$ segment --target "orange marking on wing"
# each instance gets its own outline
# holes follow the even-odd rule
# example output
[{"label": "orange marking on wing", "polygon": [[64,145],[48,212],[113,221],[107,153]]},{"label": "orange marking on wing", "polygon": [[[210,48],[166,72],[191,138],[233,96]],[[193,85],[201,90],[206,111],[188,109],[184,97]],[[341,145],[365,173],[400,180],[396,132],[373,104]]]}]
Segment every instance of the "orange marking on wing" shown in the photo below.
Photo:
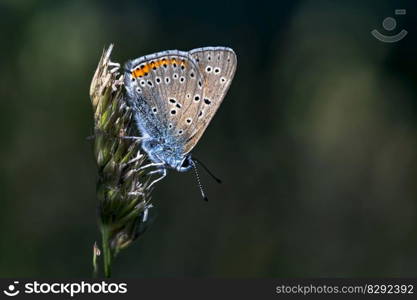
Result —
[{"label": "orange marking on wing", "polygon": [[[150,72],[150,70],[155,69],[153,68],[158,68],[164,65],[176,64],[177,62],[176,58],[168,59],[164,59],[157,61],[152,62],[141,66],[141,69],[137,68],[131,72],[132,76],[135,78],[141,77]],[[181,66],[186,66],[186,63],[183,59],[180,63]]]},{"label": "orange marking on wing", "polygon": [[138,69],[134,69],[136,70],[132,71],[132,76],[136,78],[138,77],[142,77],[143,75],[143,74],[142,70]]},{"label": "orange marking on wing", "polygon": [[143,68],[142,70],[145,74],[149,72],[149,64],[146,64]]}]

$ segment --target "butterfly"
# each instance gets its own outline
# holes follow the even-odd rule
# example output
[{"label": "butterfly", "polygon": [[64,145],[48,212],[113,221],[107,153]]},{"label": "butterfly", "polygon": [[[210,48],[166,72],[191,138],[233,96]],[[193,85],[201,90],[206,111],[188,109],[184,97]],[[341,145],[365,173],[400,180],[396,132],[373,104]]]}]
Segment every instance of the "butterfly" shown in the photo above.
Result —
[{"label": "butterfly", "polygon": [[[141,135],[141,147],[147,154],[151,163],[140,168],[156,167],[156,169],[147,174],[160,174],[159,178],[154,180],[149,187],[165,177],[169,168],[183,173],[194,167],[196,172],[195,160],[190,154],[191,150],[195,147],[218,109],[231,84],[236,70],[237,60],[236,55],[232,49],[225,47],[203,47],[189,51],[169,50],[147,55],[127,62],[125,66],[124,83],[126,91],[127,102],[132,109],[136,125]],[[203,191],[196,171],[198,183],[204,198],[206,198]]]}]

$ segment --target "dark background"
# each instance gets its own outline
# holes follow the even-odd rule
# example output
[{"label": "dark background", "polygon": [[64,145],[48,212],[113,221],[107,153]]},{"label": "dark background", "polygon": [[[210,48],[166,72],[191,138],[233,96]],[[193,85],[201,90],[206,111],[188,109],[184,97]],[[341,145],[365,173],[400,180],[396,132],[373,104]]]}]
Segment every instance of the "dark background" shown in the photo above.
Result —
[{"label": "dark background", "polygon": [[[201,177],[210,199],[208,203],[202,201],[192,172],[184,174],[171,173],[153,192],[153,202],[157,216],[149,231],[116,259],[113,272],[116,277],[264,277],[415,276],[417,268],[417,108],[416,1],[233,1],[28,1],[2,0],[0,4],[0,96],[1,171],[0,176],[0,277],[90,277],[92,270],[92,245],[98,238],[95,191],[96,171],[91,142],[85,139],[92,133],[92,111],[88,94],[91,78],[104,47],[114,42],[113,60],[119,62],[166,49],[188,50],[196,47],[221,45],[232,47],[238,55],[237,73],[225,101],[193,153],[225,181],[219,186],[202,171]],[[373,28],[388,35],[381,23],[388,16],[395,17],[398,26],[393,32],[405,29],[410,33],[402,41],[390,44],[380,42],[369,33]],[[395,8],[407,9],[407,16],[394,16]]]}]

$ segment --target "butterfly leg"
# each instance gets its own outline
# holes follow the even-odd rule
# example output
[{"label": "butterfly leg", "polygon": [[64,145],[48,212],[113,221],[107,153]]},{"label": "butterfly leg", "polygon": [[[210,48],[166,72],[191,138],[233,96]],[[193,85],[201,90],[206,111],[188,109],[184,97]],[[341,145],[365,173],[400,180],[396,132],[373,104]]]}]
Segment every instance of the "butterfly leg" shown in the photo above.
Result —
[{"label": "butterfly leg", "polygon": [[153,208],[153,205],[151,204],[147,205],[146,205],[144,210],[143,213],[142,218],[142,222],[144,223],[146,222],[148,218],[149,210],[151,208]]},{"label": "butterfly leg", "polygon": [[[132,173],[137,172],[150,167],[162,166],[165,164],[163,163],[151,163],[149,164],[148,164],[137,169],[134,169],[130,170],[126,176],[130,176]],[[159,170],[161,169],[156,170],[159,171]]]},{"label": "butterfly leg", "polygon": [[131,140],[139,141],[139,142],[143,139],[142,137],[134,136],[121,136],[122,139]]},{"label": "butterfly leg", "polygon": [[148,177],[150,175],[162,173],[164,169],[156,169],[158,170],[154,170],[147,173]]},{"label": "butterfly leg", "polygon": [[118,88],[122,86],[124,81],[123,76],[124,75],[120,75],[119,78],[114,81],[112,85],[112,91],[115,92],[119,89]]},{"label": "butterfly leg", "polygon": [[138,150],[136,157],[128,161],[127,164],[131,164],[137,161],[143,157],[143,154],[139,151]]},{"label": "butterfly leg", "polygon": [[120,65],[119,63],[111,62],[111,60],[108,64],[109,67],[113,67],[112,68],[110,71],[110,73],[114,73],[118,71],[120,69]]},{"label": "butterfly leg", "polygon": [[137,171],[145,169],[151,167],[163,166],[165,164],[162,162],[160,163],[150,163],[137,169]]},{"label": "butterfly leg", "polygon": [[166,177],[167,173],[167,171],[164,167],[163,169],[160,169],[149,172],[148,175],[159,173],[163,172],[162,173],[162,175],[158,178],[152,181],[150,185],[146,188],[148,189],[152,187],[153,185],[161,180],[165,177]]}]

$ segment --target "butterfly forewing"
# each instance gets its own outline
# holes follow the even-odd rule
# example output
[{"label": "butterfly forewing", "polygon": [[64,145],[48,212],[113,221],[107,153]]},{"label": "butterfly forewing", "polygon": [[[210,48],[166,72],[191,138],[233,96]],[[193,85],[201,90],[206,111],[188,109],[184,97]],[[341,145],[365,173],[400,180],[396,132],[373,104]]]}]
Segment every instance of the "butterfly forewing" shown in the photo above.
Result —
[{"label": "butterfly forewing", "polygon": [[192,117],[196,120],[184,148],[185,154],[192,150],[199,140],[216,112],[220,105],[231,83],[235,73],[237,61],[235,53],[232,49],[224,47],[206,47],[192,50],[189,52],[198,65],[203,81],[201,85],[197,84],[197,92],[202,91],[199,95],[198,105],[193,112]]},{"label": "butterfly forewing", "polygon": [[181,118],[189,108],[192,103],[191,98],[196,92],[199,80],[201,81],[199,69],[194,60],[188,53],[176,50],[168,50],[139,58],[126,64],[125,84],[130,99],[133,99],[134,105],[140,115],[138,118],[140,122],[145,122],[144,129],[148,134],[154,132],[158,135],[168,135],[173,136],[180,135],[184,135],[184,126],[180,122]]}]

